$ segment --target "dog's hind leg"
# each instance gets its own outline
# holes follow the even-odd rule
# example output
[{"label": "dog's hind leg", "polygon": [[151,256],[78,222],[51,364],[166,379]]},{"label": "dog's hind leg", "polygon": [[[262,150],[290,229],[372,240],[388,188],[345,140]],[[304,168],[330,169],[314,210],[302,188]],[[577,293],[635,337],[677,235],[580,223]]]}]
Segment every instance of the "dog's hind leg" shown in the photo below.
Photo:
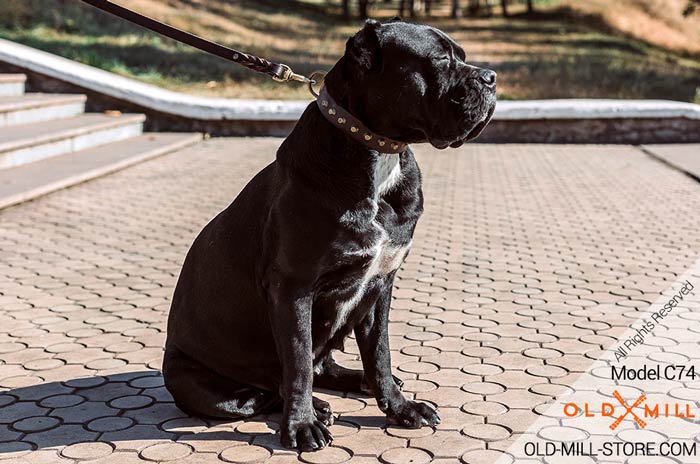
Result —
[{"label": "dog's hind leg", "polygon": [[[321,372],[314,375],[314,387],[326,388],[333,390],[359,393],[372,395],[371,389],[364,380],[364,374],[363,370],[346,368],[337,364],[330,353],[329,353],[321,364]],[[403,385],[403,381],[394,375],[394,381],[400,389]]]},{"label": "dog's hind leg", "polygon": [[166,387],[173,397],[177,406],[186,413],[195,416],[215,418],[244,418],[269,411],[281,403],[281,399],[276,392],[267,391],[245,385],[219,375],[189,357],[173,346],[166,346],[163,367],[163,374]]}]

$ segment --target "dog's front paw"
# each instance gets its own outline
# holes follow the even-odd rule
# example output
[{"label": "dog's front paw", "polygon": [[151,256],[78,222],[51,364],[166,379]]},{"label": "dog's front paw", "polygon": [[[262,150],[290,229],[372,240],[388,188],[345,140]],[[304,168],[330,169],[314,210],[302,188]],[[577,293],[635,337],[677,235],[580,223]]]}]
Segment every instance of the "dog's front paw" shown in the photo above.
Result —
[{"label": "dog's front paw", "polygon": [[391,409],[387,412],[387,416],[391,422],[404,427],[411,428],[419,428],[423,426],[433,426],[440,423],[440,418],[436,411],[427,404],[413,401],[405,401],[397,407]]},{"label": "dog's front paw", "polygon": [[284,447],[291,448],[296,448],[302,451],[312,451],[321,449],[331,443],[333,438],[330,432],[322,421],[315,418],[310,419],[296,420],[289,420],[285,421],[281,431],[281,442]]},{"label": "dog's front paw", "polygon": [[331,410],[329,403],[320,399],[313,397],[313,405],[315,413],[317,419],[321,421],[324,425],[329,426],[333,425],[334,421],[334,417]]}]

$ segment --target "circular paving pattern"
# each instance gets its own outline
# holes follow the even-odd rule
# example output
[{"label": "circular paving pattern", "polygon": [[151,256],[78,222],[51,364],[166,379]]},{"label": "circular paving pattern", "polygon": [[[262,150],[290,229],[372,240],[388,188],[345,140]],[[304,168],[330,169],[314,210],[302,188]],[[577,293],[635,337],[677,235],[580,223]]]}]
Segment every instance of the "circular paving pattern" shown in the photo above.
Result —
[{"label": "circular paving pattern", "polygon": [[466,413],[482,416],[492,416],[504,414],[510,409],[504,404],[492,401],[473,401],[464,404],[461,409]]},{"label": "circular paving pattern", "polygon": [[339,464],[348,461],[353,455],[346,449],[334,446],[329,446],[318,451],[312,452],[305,452],[300,454],[300,459],[304,462],[311,464]]},{"label": "circular paving pattern", "polygon": [[60,451],[60,454],[64,457],[69,459],[84,460],[92,460],[107,456],[113,452],[113,448],[110,444],[101,442],[92,442],[88,443],[79,443],[68,446]]},{"label": "circular paving pattern", "polygon": [[271,453],[268,449],[261,446],[250,445],[244,444],[245,445],[232,446],[223,450],[219,456],[223,461],[240,464],[247,463],[256,463],[263,462],[270,458]]},{"label": "circular paving pattern", "polygon": [[96,387],[107,383],[106,379],[100,376],[95,376],[93,377],[82,377],[69,380],[63,382],[67,387],[78,388],[87,388]]},{"label": "circular paving pattern", "polygon": [[550,427],[546,427],[542,429],[536,434],[540,437],[550,441],[565,442],[581,441],[585,440],[589,437],[589,433],[579,428],[560,426],[554,426]]},{"label": "circular paving pattern", "polygon": [[255,435],[274,434],[279,428],[278,424],[270,421],[264,422],[256,421],[254,422],[248,422],[241,424],[236,427],[236,431],[240,433],[247,434]]},{"label": "circular paving pattern", "polygon": [[503,393],[506,389],[503,385],[492,382],[475,382],[466,384],[461,387],[466,392],[485,396]]},{"label": "circular paving pattern", "polygon": [[380,457],[380,459],[383,463],[390,464],[427,464],[432,460],[432,456],[425,450],[414,448],[394,448],[383,452]]},{"label": "circular paving pattern", "polygon": [[179,443],[161,443],[149,446],[140,451],[139,455],[144,459],[151,461],[163,462],[166,461],[173,461],[185,458],[192,453],[192,449],[187,445]]},{"label": "circular paving pattern", "polygon": [[514,462],[513,457],[500,451],[492,450],[474,450],[464,453],[461,458],[461,461],[466,464],[491,464],[495,463],[502,464],[510,464]]},{"label": "circular paving pattern", "polygon": [[462,430],[463,434],[472,438],[483,440],[488,442],[493,441],[505,440],[511,436],[511,431],[507,428],[499,425],[491,424],[473,424],[464,427]]},{"label": "circular paving pattern", "polygon": [[494,364],[484,363],[482,364],[470,364],[462,368],[462,371],[468,374],[480,376],[491,376],[499,374],[505,371],[503,368]]},{"label": "circular paving pattern", "polygon": [[62,408],[75,406],[84,402],[85,398],[79,395],[69,394],[64,394],[62,395],[56,395],[47,397],[43,399],[39,402],[39,405],[48,408]]},{"label": "circular paving pattern", "polygon": [[54,428],[60,425],[60,420],[54,417],[42,416],[37,416],[33,417],[28,417],[15,422],[11,425],[14,429],[25,433],[40,432]]},{"label": "circular paving pattern", "polygon": [[[579,427],[589,423],[607,429],[610,418],[566,418],[556,398],[581,394],[581,400],[616,402],[615,389],[630,403],[644,390],[650,405],[662,399],[689,403],[700,390],[692,383],[653,382],[638,389],[610,382],[610,372],[595,361],[650,312],[649,304],[688,269],[700,244],[700,216],[678,212],[700,210],[699,186],[632,147],[546,146],[512,148],[481,144],[444,153],[420,145],[415,148],[424,173],[425,213],[415,234],[413,249],[397,273],[389,333],[394,373],[403,379],[406,397],[438,406],[442,421],[438,426],[406,429],[389,425],[370,394],[320,391],[316,393],[331,404],[336,419],[333,444],[318,453],[296,453],[279,446],[280,411],[250,419],[221,421],[188,417],[175,406],[160,374],[170,301],[185,254],[197,233],[274,155],[279,139],[217,139],[2,211],[0,242],[0,429],[0,460],[34,463],[59,459],[81,462],[266,462],[277,464],[292,462],[476,463],[513,462],[513,457],[498,450],[516,444],[533,424],[549,439],[584,439]],[[629,364],[697,364],[696,342],[700,329],[700,311],[684,308],[657,328],[659,338],[636,348]],[[628,416],[613,434],[622,441],[671,439],[674,421],[691,440],[700,441],[693,421],[657,420],[639,431]],[[353,337],[333,355],[340,365],[357,369],[363,366]]]},{"label": "circular paving pattern", "polygon": [[33,446],[29,443],[25,442],[11,441],[13,442],[0,442],[0,459],[5,460],[15,459],[24,456],[33,450]]},{"label": "circular paving pattern", "polygon": [[103,417],[90,421],[87,425],[87,429],[97,432],[111,432],[123,430],[129,428],[134,422],[133,420],[127,417],[122,417],[112,416],[110,417]]}]

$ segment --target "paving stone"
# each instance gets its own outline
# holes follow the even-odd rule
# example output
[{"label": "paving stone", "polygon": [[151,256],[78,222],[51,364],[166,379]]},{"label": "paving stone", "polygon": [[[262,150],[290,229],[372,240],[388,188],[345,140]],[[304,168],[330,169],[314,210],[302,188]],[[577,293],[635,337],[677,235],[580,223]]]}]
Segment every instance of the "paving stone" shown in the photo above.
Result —
[{"label": "paving stone", "polygon": [[117,451],[137,451],[156,443],[175,441],[176,435],[162,430],[156,426],[152,425],[141,425],[137,424],[120,430],[105,432],[99,435],[101,441],[109,442],[114,445]]},{"label": "paving stone", "polygon": [[147,447],[141,450],[139,454],[143,458],[149,461],[155,461],[159,462],[179,460],[187,456],[192,453],[192,449],[185,444],[179,443],[159,443]]},{"label": "paving stone", "polygon": [[88,429],[98,432],[110,432],[123,430],[128,428],[135,424],[133,420],[126,417],[121,417],[113,416],[111,417],[102,417],[91,421],[86,425]]},{"label": "paving stone", "polygon": [[59,418],[66,423],[86,423],[94,419],[101,417],[115,415],[118,413],[118,409],[111,408],[104,403],[91,401],[86,401],[72,406],[56,409],[50,413],[50,415]]},{"label": "paving stone", "polygon": [[123,417],[128,418],[132,418],[136,423],[143,424],[158,424],[168,420],[187,416],[172,403],[154,403],[144,408],[129,410],[123,413]]},{"label": "paving stone", "polygon": [[300,458],[302,461],[310,464],[339,464],[348,461],[352,456],[351,452],[346,449],[335,446],[329,446],[317,452],[309,452],[301,453]]},{"label": "paving stone", "polygon": [[17,459],[30,453],[35,447],[30,443],[19,441],[11,441],[9,442],[4,442],[0,443],[0,459],[5,460],[10,460]]},{"label": "paving stone", "polygon": [[415,448],[395,448],[384,452],[380,457],[381,461],[387,464],[427,464],[432,460],[432,456],[424,450]]},{"label": "paving stone", "polygon": [[79,395],[69,394],[60,394],[58,395],[50,396],[43,399],[38,403],[41,406],[48,408],[65,408],[75,406],[85,402],[85,398]]},{"label": "paving stone", "polygon": [[21,432],[10,429],[8,425],[0,425],[0,442],[4,442],[13,441],[20,437],[22,434]]},{"label": "paving stone", "polygon": [[362,428],[358,433],[344,437],[334,438],[333,445],[352,450],[353,454],[379,456],[385,451],[391,448],[402,447],[406,446],[407,440],[405,439],[388,435],[382,430],[374,430]]},{"label": "paving stone", "polygon": [[87,431],[81,425],[71,424],[63,424],[47,430],[29,433],[24,436],[21,440],[33,443],[39,448],[53,447],[67,445],[85,441],[94,440],[98,437],[98,433]]},{"label": "paving stone", "polygon": [[252,420],[240,424],[234,429],[240,433],[253,435],[274,434],[279,428],[277,423],[270,421],[266,421]]},{"label": "paving stone", "polygon": [[114,399],[109,402],[109,406],[113,408],[120,409],[136,409],[148,406],[154,402],[154,400],[152,397],[145,395],[131,395],[119,397]]},{"label": "paving stone", "polygon": [[237,445],[224,449],[219,455],[222,460],[226,462],[239,463],[257,463],[266,461],[271,455],[270,450],[260,446],[242,444],[244,445]]},{"label": "paving stone", "polygon": [[[104,464],[127,464],[176,459],[184,464],[232,462],[345,462],[357,464],[382,462],[489,463],[514,461],[507,451],[535,421],[549,438],[575,436],[582,418],[563,418],[551,405],[554,398],[569,394],[613,395],[611,390],[595,387],[609,372],[582,373],[648,309],[648,305],[687,268],[700,247],[700,216],[687,213],[700,209],[697,184],[651,159],[633,147],[589,146],[524,146],[470,145],[447,154],[419,146],[415,149],[424,177],[425,213],[416,231],[413,250],[397,275],[389,330],[394,370],[405,382],[405,395],[437,405],[443,421],[434,428],[405,429],[389,425],[371,397],[339,392],[320,392],[337,414],[333,445],[320,452],[296,454],[279,446],[279,413],[244,421],[206,421],[190,418],[176,408],[159,375],[169,302],[187,248],[201,227],[233,198],[249,178],[271,160],[280,139],[219,139],[2,211],[0,230],[0,368],[0,398],[0,457],[32,464],[78,460]],[[690,311],[658,328],[658,338],[638,350],[628,363],[690,364],[700,329],[700,317]],[[673,401],[693,401],[698,390],[693,384],[645,383],[651,402],[666,386]],[[624,440],[674,438],[675,419],[657,430],[632,432],[626,422],[617,435]],[[348,367],[361,368],[356,344],[353,339],[335,358]],[[637,393],[618,386],[625,399]]]},{"label": "paving stone", "polygon": [[92,460],[108,456],[113,452],[113,448],[110,444],[102,442],[87,442],[85,443],[77,443],[66,447],[60,451],[61,456],[71,459],[82,460]]},{"label": "paving stone", "polygon": [[13,423],[12,426],[16,430],[27,433],[42,431],[51,429],[58,426],[60,424],[60,420],[56,418],[44,416],[37,416],[33,417],[24,418]]},{"label": "paving stone", "polygon": [[469,449],[478,449],[483,447],[483,441],[470,438],[462,434],[458,431],[442,431],[438,430],[432,435],[426,437],[414,438],[410,440],[410,446],[423,449],[431,455],[435,457],[452,457],[459,456]]},{"label": "paving stone", "polygon": [[486,441],[486,442],[503,440],[508,438],[511,436],[511,432],[508,428],[494,424],[473,424],[465,427],[462,431],[463,434],[474,439]]}]

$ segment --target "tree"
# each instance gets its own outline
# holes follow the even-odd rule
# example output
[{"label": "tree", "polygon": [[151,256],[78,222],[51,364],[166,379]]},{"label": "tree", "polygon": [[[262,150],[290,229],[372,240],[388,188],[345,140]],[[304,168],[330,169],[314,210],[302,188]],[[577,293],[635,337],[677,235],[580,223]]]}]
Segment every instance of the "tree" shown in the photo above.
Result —
[{"label": "tree", "polygon": [[415,18],[415,0],[400,0],[399,11],[399,16],[405,16],[405,12],[407,6],[408,7],[409,15],[411,18]]},{"label": "tree", "polygon": [[527,11],[529,14],[533,13],[534,9],[533,4],[533,0],[527,0]]},{"label": "tree", "polygon": [[508,0],[501,0],[502,13],[504,17],[508,17],[509,15],[507,9]]},{"label": "tree", "polygon": [[359,15],[361,19],[367,19],[369,16],[369,11],[370,1],[368,0],[358,0]]},{"label": "tree", "polygon": [[459,18],[461,15],[460,0],[452,0],[451,3],[451,17],[454,18]]},{"label": "tree", "polygon": [[343,17],[345,20],[349,20],[350,18],[349,0],[342,0],[342,5]]},{"label": "tree", "polygon": [[685,16],[689,16],[700,9],[700,0],[688,0],[688,3],[683,12],[684,17]]}]

